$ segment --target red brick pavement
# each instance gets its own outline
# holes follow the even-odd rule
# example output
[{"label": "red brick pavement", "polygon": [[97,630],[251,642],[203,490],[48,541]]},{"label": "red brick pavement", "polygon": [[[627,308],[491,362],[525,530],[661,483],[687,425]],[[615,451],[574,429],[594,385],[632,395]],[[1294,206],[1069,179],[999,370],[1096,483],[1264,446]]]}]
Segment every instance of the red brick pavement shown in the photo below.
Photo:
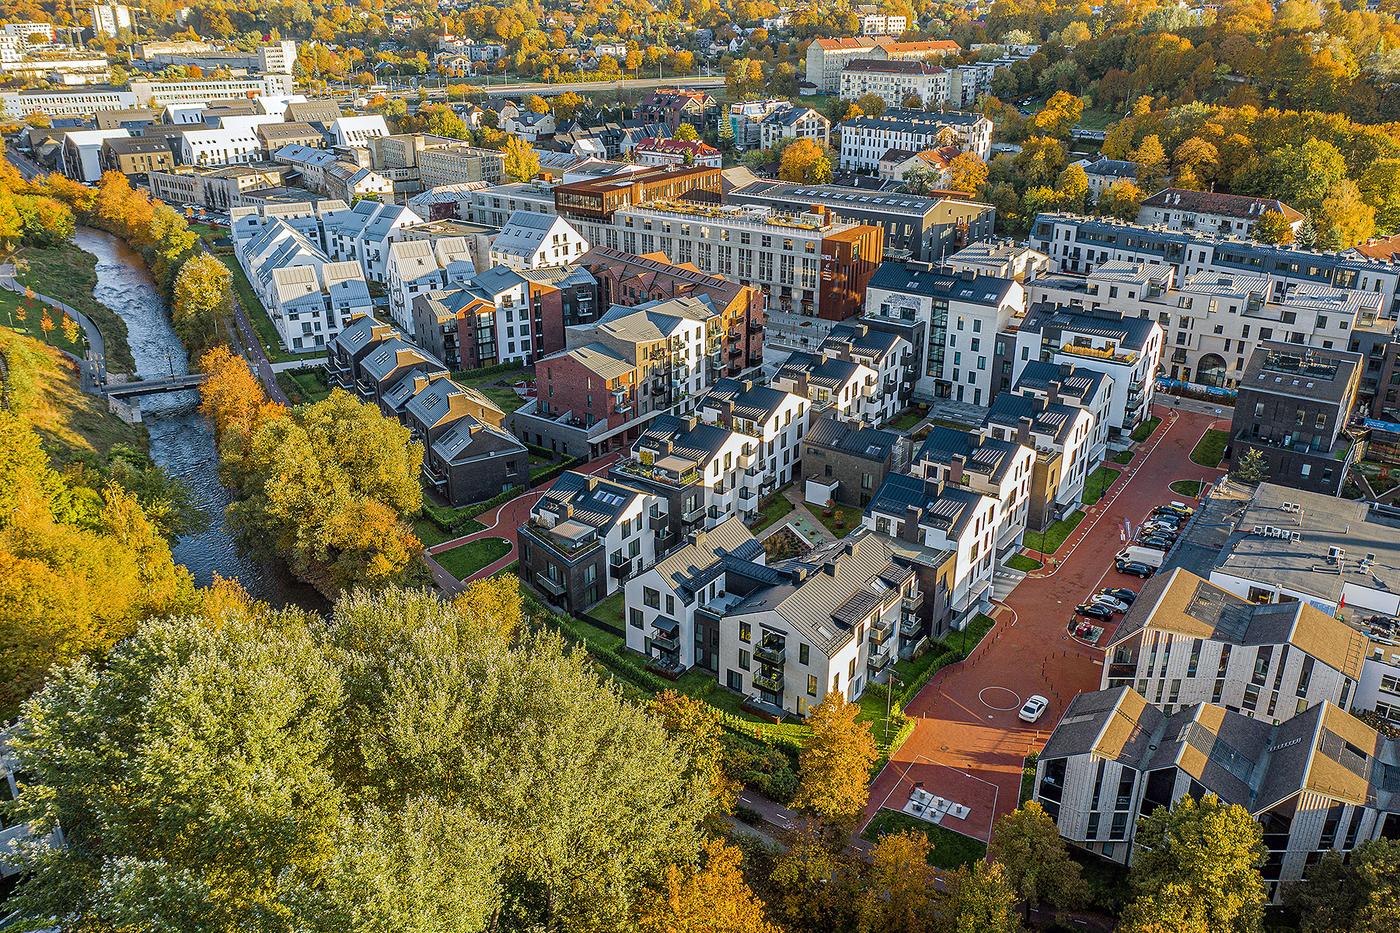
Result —
[{"label": "red brick pavement", "polygon": [[[869,820],[883,806],[901,810],[915,782],[922,782],[924,789],[974,808],[962,831],[985,840],[993,818],[1016,807],[1024,755],[1041,748],[1069,702],[1077,693],[1099,689],[1103,651],[1070,637],[1065,630],[1074,606],[1101,584],[1138,588],[1140,580],[1112,572],[1112,558],[1123,545],[1119,533],[1124,518],[1139,523],[1156,505],[1182,497],[1169,491],[1169,483],[1181,479],[1214,479],[1222,473],[1189,462],[1190,451],[1216,418],[1159,406],[1154,411],[1164,421],[1097,506],[1087,509],[1083,522],[1058,551],[1054,567],[1025,578],[994,614],[998,624],[965,662],[941,669],[905,710],[918,719],[914,733],[873,782],[865,819]],[[1034,693],[1048,697],[1051,706],[1036,725],[1022,724],[1016,716],[1021,702]],[[975,789],[968,778],[993,786],[995,794]]]},{"label": "red brick pavement", "polygon": [[[469,582],[489,576],[505,568],[517,558],[517,530],[528,518],[532,506],[552,484],[552,480],[476,517],[485,529],[428,548],[425,560],[439,588],[447,595],[453,595]],[[502,538],[509,543],[510,549],[505,555],[460,582],[433,560],[432,556],[470,542],[487,537]],[[620,457],[620,453],[611,453],[576,468],[577,472],[588,474],[605,473]]]}]

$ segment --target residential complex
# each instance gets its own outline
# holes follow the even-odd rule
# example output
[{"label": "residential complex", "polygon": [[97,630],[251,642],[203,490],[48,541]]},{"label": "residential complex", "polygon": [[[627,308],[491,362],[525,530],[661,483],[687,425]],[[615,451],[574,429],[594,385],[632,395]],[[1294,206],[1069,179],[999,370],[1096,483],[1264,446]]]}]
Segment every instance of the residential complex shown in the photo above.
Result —
[{"label": "residential complex", "polygon": [[894,149],[916,152],[952,143],[984,160],[990,157],[992,126],[989,120],[979,114],[954,111],[933,112],[899,109],[892,109],[879,116],[865,115],[846,120],[840,126],[841,136],[839,166],[842,170],[875,173],[887,153]]}]

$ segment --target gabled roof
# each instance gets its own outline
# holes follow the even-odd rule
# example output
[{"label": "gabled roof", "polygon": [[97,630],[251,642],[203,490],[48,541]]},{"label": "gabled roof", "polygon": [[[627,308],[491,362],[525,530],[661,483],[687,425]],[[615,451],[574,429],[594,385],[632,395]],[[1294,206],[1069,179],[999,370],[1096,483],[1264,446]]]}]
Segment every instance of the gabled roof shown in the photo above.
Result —
[{"label": "gabled roof", "polygon": [[1143,200],[1140,207],[1179,210],[1186,212],[1220,215],[1241,219],[1256,220],[1266,212],[1271,211],[1281,213],[1288,222],[1300,221],[1303,215],[1278,199],[1173,188],[1166,188]]},{"label": "gabled roof", "polygon": [[740,560],[751,561],[762,555],[762,548],[739,517],[735,516],[706,531],[696,531],[688,543],[658,562],[654,568],[666,583],[683,595],[693,597],[721,572],[725,556],[732,556]]},{"label": "gabled roof", "polygon": [[790,397],[789,393],[763,385],[727,377],[716,381],[709,392],[701,401],[701,407],[718,407],[717,403],[722,400],[732,401],[734,405],[734,415],[738,418],[762,423],[773,417]]},{"label": "gabled roof", "polygon": [[957,272],[948,267],[938,267],[927,263],[883,261],[870,279],[869,287],[916,295],[988,305],[1001,305],[1017,283],[1012,279],[984,274]]},{"label": "gabled roof", "polygon": [[866,514],[880,513],[900,519],[905,517],[910,507],[920,510],[919,525],[940,531],[950,538],[959,538],[975,516],[978,507],[985,498],[983,494],[961,487],[933,481],[927,481],[904,474],[889,474],[866,508]]},{"label": "gabled roof", "polygon": [[569,470],[560,475],[543,494],[535,508],[556,506],[568,503],[573,507],[572,520],[601,530],[611,527],[632,501],[645,494],[634,487],[604,478]]},{"label": "gabled roof", "polygon": [[999,484],[1014,463],[1018,447],[1015,443],[988,436],[984,432],[967,432],[934,425],[914,459],[943,465],[951,464],[954,455],[961,455],[966,459],[965,470],[986,475],[992,483]]},{"label": "gabled roof", "polygon": [[856,427],[826,414],[812,422],[803,440],[803,444],[836,450],[846,454],[882,463],[888,461],[900,439],[900,435],[895,432],[862,426]]}]

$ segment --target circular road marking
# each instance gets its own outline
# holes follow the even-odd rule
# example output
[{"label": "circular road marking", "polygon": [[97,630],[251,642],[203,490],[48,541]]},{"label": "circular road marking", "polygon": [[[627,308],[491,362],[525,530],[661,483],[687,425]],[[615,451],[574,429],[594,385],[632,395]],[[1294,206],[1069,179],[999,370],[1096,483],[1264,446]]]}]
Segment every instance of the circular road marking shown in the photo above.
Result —
[{"label": "circular road marking", "polygon": [[[1016,693],[1008,688],[997,686],[990,686],[980,689],[978,696],[979,700],[990,709],[998,711],[1010,711],[1019,709],[1022,705],[1022,701]],[[1008,706],[1001,706],[987,700],[985,694],[990,691],[1007,694],[1014,701]]]}]

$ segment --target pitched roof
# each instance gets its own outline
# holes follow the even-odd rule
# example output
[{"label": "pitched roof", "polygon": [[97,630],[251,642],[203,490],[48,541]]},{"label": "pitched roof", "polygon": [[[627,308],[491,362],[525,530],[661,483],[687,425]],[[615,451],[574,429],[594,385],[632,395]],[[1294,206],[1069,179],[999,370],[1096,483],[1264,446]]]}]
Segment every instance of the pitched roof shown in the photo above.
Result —
[{"label": "pitched roof", "polygon": [[847,422],[825,415],[812,422],[803,440],[804,444],[832,449],[851,455],[885,463],[901,439],[899,433],[864,426],[854,427]]},{"label": "pitched roof", "polygon": [[1141,201],[1141,208],[1158,208],[1178,210],[1186,212],[1220,215],[1243,219],[1256,220],[1266,212],[1271,211],[1280,213],[1290,222],[1302,220],[1302,214],[1278,199],[1173,188],[1166,188]]}]

